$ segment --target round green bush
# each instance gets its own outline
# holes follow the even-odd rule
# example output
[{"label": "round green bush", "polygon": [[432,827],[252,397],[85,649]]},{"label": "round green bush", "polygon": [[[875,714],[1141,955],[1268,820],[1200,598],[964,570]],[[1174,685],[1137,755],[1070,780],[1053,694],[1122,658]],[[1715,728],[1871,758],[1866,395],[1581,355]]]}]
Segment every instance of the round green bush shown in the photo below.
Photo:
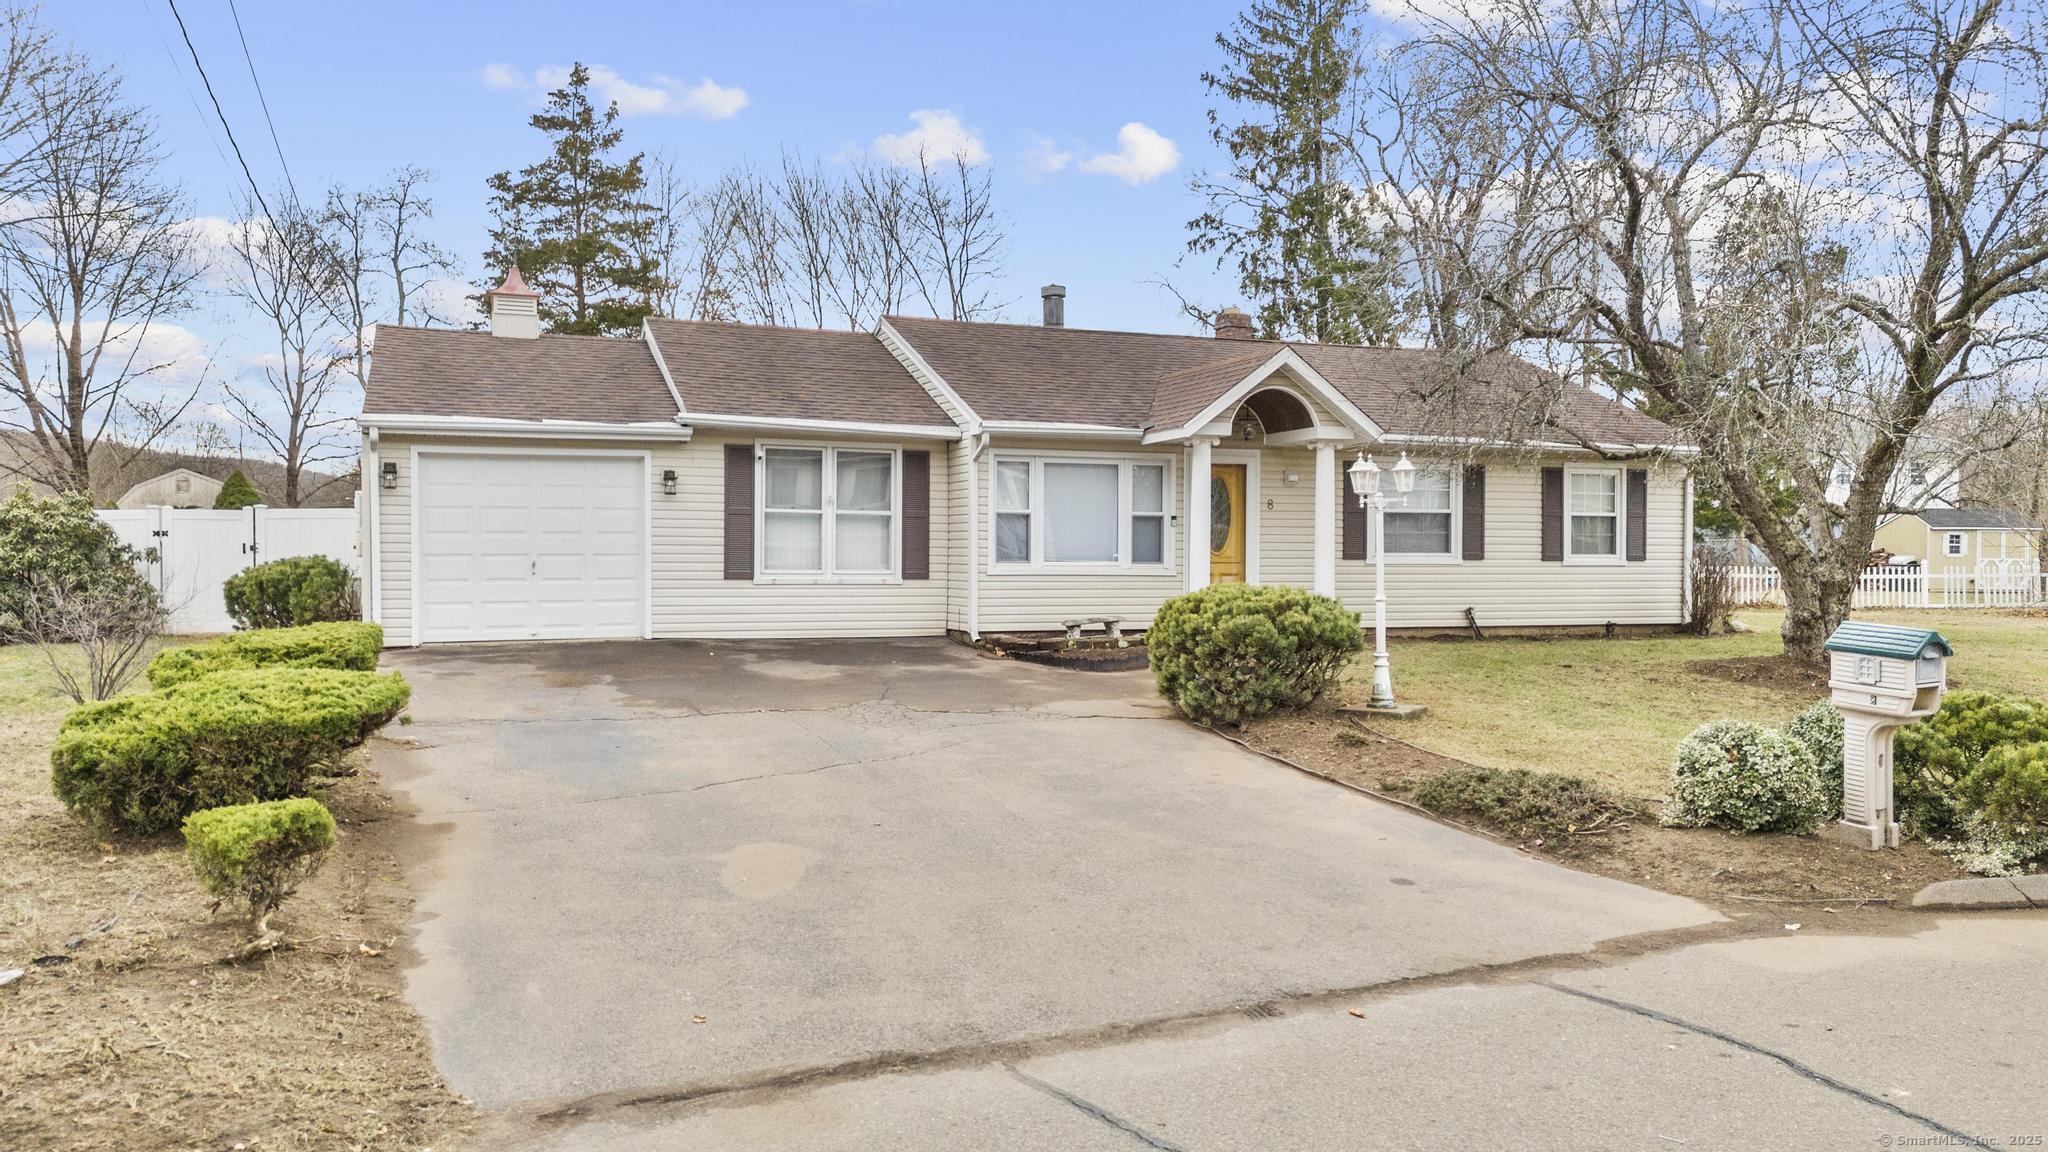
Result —
[{"label": "round green bush", "polygon": [[1679,744],[1673,768],[1672,794],[1662,817],[1667,825],[1690,827],[1716,826],[1747,832],[1769,831],[1802,834],[1814,832],[1823,821],[1828,807],[1813,758],[1803,746],[1781,733],[1754,722],[1726,719],[1703,724]]},{"label": "round green bush", "polygon": [[143,836],[173,829],[188,814],[202,809],[302,795],[310,778],[326,761],[361,742],[398,714],[409,700],[409,687],[400,675],[310,668],[270,668],[213,673],[157,692],[86,705],[74,710],[61,726],[52,752],[53,788],[60,801],[94,825]]},{"label": "round green bush", "polygon": [[1994,829],[2007,832],[2018,838],[2029,838],[2048,831],[2048,741],[2023,744],[2006,744],[1993,749],[1961,781],[1957,791],[1968,808],[1979,813]]},{"label": "round green bush", "polygon": [[348,567],[328,557],[303,555],[251,566],[224,582],[223,590],[227,611],[239,629],[296,627],[323,622],[356,620],[361,616],[354,575]]},{"label": "round green bush", "polygon": [[1797,715],[1782,730],[1786,736],[1805,748],[1815,763],[1827,802],[1826,819],[1839,819],[1843,814],[1843,780],[1844,724],[1842,715],[1831,701],[1823,700],[1812,705]]},{"label": "round green bush", "polygon": [[152,686],[161,689],[219,671],[263,667],[316,667],[363,671],[375,670],[384,641],[381,626],[357,622],[331,622],[292,628],[263,629],[231,634],[209,643],[164,650],[149,665],[147,674]]},{"label": "round green bush", "polygon": [[31,596],[55,588],[71,593],[85,593],[117,586],[154,599],[154,593],[136,566],[143,556],[121,543],[110,526],[94,513],[89,497],[79,492],[40,498],[22,485],[0,507],[0,638],[59,639],[48,634]]},{"label": "round green bush", "polygon": [[1977,690],[1948,691],[1935,715],[1900,729],[1895,746],[1895,802],[1901,821],[1912,834],[1934,840],[1957,839],[1965,834],[1965,818],[1971,808],[1960,791],[1963,781],[1991,751],[2002,746],[2048,741],[2048,701]]},{"label": "round green bush", "polygon": [[1189,718],[1204,725],[1239,724],[1278,710],[1304,707],[1321,695],[1363,645],[1357,614],[1331,598],[1288,587],[1239,584],[1215,585],[1169,600],[1161,607],[1146,635],[1147,655],[1161,693]]},{"label": "round green bush", "polygon": [[335,839],[335,824],[325,806],[310,798],[289,799],[204,809],[186,817],[182,825],[188,859],[202,885],[218,899],[245,903],[259,935],[267,929],[267,917],[314,871]]}]

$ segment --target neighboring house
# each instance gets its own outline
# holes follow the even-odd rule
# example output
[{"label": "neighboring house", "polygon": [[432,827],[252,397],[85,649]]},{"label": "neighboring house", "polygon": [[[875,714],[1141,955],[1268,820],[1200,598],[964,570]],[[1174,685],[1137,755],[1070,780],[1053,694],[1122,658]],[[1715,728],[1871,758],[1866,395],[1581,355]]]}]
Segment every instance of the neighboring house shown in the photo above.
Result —
[{"label": "neighboring house", "polygon": [[[1955,458],[1927,447],[1915,441],[1910,446],[1887,488],[1885,500],[1888,506],[1931,507],[1954,507],[1960,502],[1964,471]],[[1846,501],[1854,478],[1855,469],[1845,461],[1837,461],[1832,468],[1824,498],[1839,506]]]},{"label": "neighboring house", "polygon": [[[1256,342],[1242,313],[1226,312],[1216,338],[1064,329],[1048,288],[1047,327],[889,317],[872,334],[650,319],[638,340],[540,334],[534,299],[514,273],[490,296],[490,332],[379,327],[361,421],[370,581],[367,610],[393,644],[538,638],[880,636],[1055,629],[1067,618],[1111,615],[1142,628],[1165,599],[1218,580],[1287,583],[1325,592],[1369,613],[1374,587],[1366,522],[1343,471],[1360,448],[1390,468],[1405,447],[1424,471],[1411,500],[1387,519],[1389,622],[1398,627],[1502,626],[1673,624],[1684,619],[1691,492],[1671,429],[1620,404],[1574,387],[1540,445],[1483,445],[1472,464],[1433,454],[1410,391],[1439,361],[1432,352]],[[1535,370],[1515,361],[1506,368],[1526,384]]]},{"label": "neighboring house", "polygon": [[1986,573],[2040,572],[2042,565],[2038,543],[2040,528],[2017,511],[1983,508],[1925,508],[1916,512],[1904,513],[1885,519],[1874,536],[1874,547],[1893,554],[1894,562],[1919,561],[1934,575],[1981,577]]},{"label": "neighboring house", "polygon": [[160,505],[179,508],[211,508],[222,487],[223,482],[187,468],[177,468],[135,483],[115,501],[115,507],[125,509],[137,509]]}]

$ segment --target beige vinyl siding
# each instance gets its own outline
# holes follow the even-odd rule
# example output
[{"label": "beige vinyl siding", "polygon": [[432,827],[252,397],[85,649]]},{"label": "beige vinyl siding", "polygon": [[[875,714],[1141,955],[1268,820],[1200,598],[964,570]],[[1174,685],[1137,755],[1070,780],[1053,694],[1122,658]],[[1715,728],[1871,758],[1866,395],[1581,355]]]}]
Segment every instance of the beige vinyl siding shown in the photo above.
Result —
[{"label": "beige vinyl siding", "polygon": [[[948,446],[942,458],[947,478],[946,499],[942,505],[935,494],[934,533],[942,532],[946,538],[948,562],[940,569],[935,558],[934,576],[943,575],[947,593],[946,627],[951,631],[968,632],[971,626],[968,610],[970,590],[970,563],[969,526],[972,513],[974,441],[962,440]],[[934,471],[935,477],[942,461],[935,454]]]},{"label": "beige vinyl siding", "polygon": [[[1908,514],[1896,517],[1879,527],[1872,544],[1896,555],[1916,557],[1934,575],[1975,576],[1980,561],[2010,559],[2028,561],[2036,555],[2030,534],[1999,529],[1951,529],[1931,528],[1917,516]],[[1963,536],[1964,553],[1959,556],[1946,555],[1946,537],[1952,532]]]},{"label": "beige vinyl siding", "polygon": [[[656,637],[709,638],[937,635],[945,630],[952,552],[946,527],[951,478],[949,442],[717,432],[700,429],[691,442],[643,444],[488,441],[490,448],[649,450],[651,603],[652,631]],[[891,446],[932,452],[930,579],[873,584],[765,584],[723,578],[723,446],[729,442]],[[380,494],[384,624],[389,645],[412,644],[411,450],[414,444],[455,450],[484,446],[486,442],[404,440],[386,435],[379,450],[382,458],[401,462],[398,488]],[[678,472],[678,493],[670,497],[661,491],[663,471]]]},{"label": "beige vinyl siding", "polygon": [[[1463,627],[1468,605],[1483,627],[1622,624],[1674,624],[1682,621],[1685,544],[1684,470],[1669,464],[1648,467],[1645,561],[1614,564],[1567,564],[1541,561],[1541,464],[1516,460],[1486,462],[1486,559],[1479,561],[1386,564],[1389,627]],[[1365,561],[1339,559],[1337,579],[1340,599],[1370,617],[1373,598],[1373,565]]]},{"label": "beige vinyl siding", "polygon": [[[983,632],[1057,629],[1063,619],[1114,614],[1130,627],[1145,627],[1162,602],[1184,591],[1179,523],[1186,454],[1177,449],[1148,449],[1093,440],[1048,440],[999,437],[983,452],[975,469],[974,509],[981,522],[978,553],[971,561],[979,566],[979,627]],[[990,492],[993,460],[1005,454],[1046,455],[1125,454],[1169,461],[1174,491],[1169,503],[1165,543],[1170,572],[1146,569],[1109,573],[1064,571],[1052,566],[1029,572],[992,571]]]}]

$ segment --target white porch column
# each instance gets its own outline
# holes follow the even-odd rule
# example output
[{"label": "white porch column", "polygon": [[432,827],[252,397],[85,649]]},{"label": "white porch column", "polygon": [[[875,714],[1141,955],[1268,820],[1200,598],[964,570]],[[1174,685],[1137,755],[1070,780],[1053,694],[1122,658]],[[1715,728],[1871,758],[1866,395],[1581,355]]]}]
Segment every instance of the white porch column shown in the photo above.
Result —
[{"label": "white porch column", "polygon": [[1209,585],[1210,525],[1211,451],[1217,441],[1212,438],[1197,437],[1190,441],[1189,465],[1186,486],[1186,505],[1183,528],[1186,560],[1185,585],[1190,592]]},{"label": "white porch column", "polygon": [[1318,594],[1333,597],[1337,595],[1336,583],[1338,487],[1335,445],[1327,440],[1314,443],[1315,468],[1312,591]]}]

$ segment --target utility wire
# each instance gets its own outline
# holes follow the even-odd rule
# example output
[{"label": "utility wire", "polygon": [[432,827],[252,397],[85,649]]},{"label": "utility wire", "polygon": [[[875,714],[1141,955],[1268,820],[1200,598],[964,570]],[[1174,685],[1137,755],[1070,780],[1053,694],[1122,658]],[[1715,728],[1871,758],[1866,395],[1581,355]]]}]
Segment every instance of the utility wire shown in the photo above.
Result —
[{"label": "utility wire", "polygon": [[227,1],[252,81],[288,188],[294,201],[299,202],[300,198],[285,158],[275,125],[267,105],[267,100],[259,79],[234,0]]},{"label": "utility wire", "polygon": [[234,135],[215,91],[206,72],[175,0],[166,0],[176,20],[182,37],[218,119],[224,130],[231,148],[258,205],[261,209],[274,234],[277,234],[277,225],[273,215]]}]

